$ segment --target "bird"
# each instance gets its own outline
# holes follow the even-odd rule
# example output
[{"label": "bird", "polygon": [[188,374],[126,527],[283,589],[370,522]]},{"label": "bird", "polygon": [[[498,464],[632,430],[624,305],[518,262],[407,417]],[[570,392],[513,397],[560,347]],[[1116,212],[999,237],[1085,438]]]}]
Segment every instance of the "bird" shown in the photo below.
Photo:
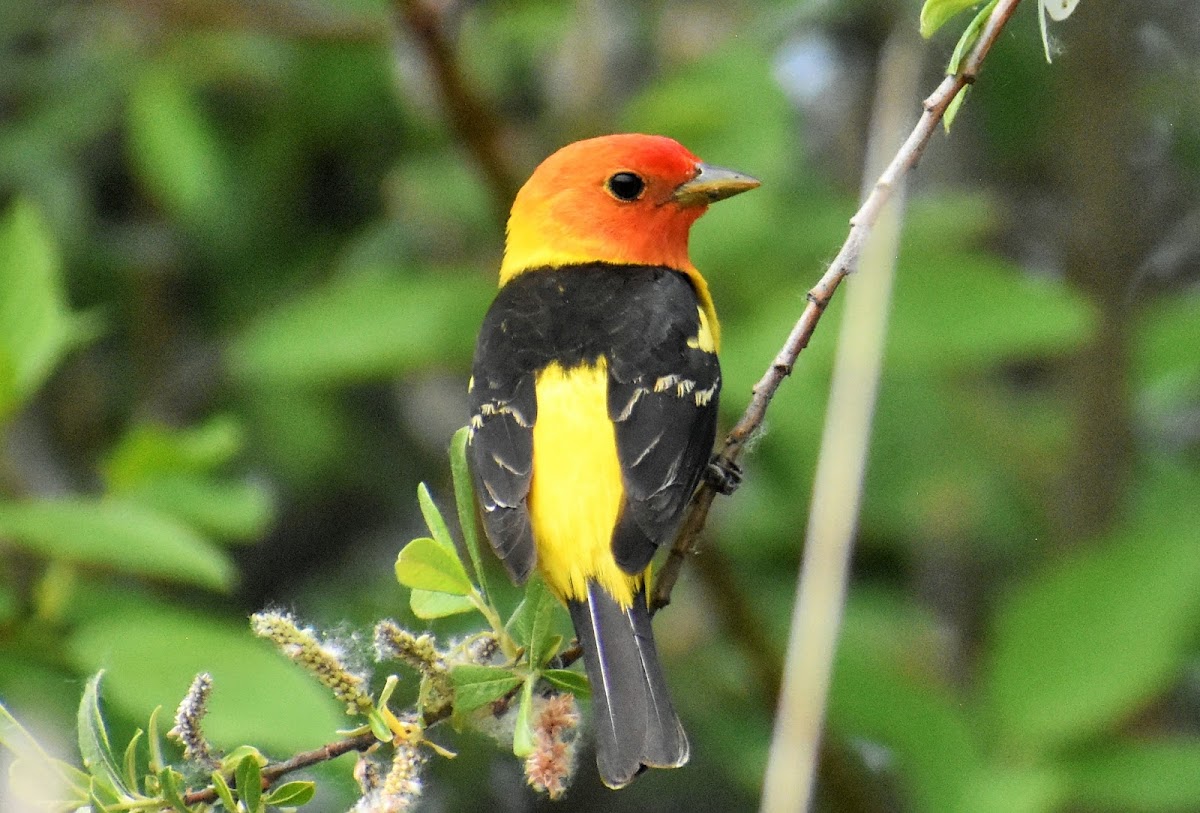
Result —
[{"label": "bird", "polygon": [[546,157],[516,194],[508,221],[498,290],[478,333],[469,386],[469,456],[479,493],[484,528],[492,547],[514,581],[522,584],[536,568],[549,590],[568,606],[590,683],[599,777],[609,788],[622,788],[648,767],[673,768],[687,763],[690,744],[670,698],[653,637],[647,595],[649,568],[657,548],[670,542],[709,462],[715,438],[721,378],[718,356],[720,328],[707,283],[688,257],[689,229],[710,204],[761,185],[754,177],[706,163],[669,136],[618,133],[574,142]]}]

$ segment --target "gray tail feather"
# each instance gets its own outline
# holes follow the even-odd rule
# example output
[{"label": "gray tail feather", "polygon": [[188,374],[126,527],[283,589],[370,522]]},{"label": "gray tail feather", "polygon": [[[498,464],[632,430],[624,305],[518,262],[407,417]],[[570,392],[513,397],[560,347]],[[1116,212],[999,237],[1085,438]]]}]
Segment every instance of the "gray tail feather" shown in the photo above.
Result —
[{"label": "gray tail feather", "polygon": [[690,753],[686,735],[672,705],[652,635],[651,622],[643,590],[637,593],[630,608],[622,610],[615,600],[599,585],[589,582],[587,601],[570,600],[568,606],[583,653],[586,671],[590,681],[599,773],[605,784],[613,788],[624,787],[646,767],[671,768],[685,764]]}]

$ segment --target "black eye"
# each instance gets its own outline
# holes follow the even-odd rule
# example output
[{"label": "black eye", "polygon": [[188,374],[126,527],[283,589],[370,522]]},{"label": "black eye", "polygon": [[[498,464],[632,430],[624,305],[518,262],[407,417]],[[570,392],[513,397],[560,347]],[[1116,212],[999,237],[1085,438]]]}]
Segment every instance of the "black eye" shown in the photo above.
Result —
[{"label": "black eye", "polygon": [[645,181],[639,176],[630,172],[619,172],[608,179],[606,186],[609,192],[618,199],[624,201],[634,201],[641,195],[645,187]]}]

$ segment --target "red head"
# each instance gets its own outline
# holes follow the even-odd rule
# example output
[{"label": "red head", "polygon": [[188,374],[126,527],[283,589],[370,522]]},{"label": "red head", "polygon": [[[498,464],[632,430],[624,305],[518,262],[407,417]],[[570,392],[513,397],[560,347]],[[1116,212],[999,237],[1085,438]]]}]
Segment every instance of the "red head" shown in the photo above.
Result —
[{"label": "red head", "polygon": [[695,273],[688,257],[688,235],[691,224],[708,208],[706,204],[760,185],[752,178],[705,164],[676,141],[662,136],[628,134],[605,136],[573,143],[555,152],[540,165],[518,193],[509,219],[506,251],[501,270],[501,285],[516,274],[533,268],[591,262],[658,265]]}]

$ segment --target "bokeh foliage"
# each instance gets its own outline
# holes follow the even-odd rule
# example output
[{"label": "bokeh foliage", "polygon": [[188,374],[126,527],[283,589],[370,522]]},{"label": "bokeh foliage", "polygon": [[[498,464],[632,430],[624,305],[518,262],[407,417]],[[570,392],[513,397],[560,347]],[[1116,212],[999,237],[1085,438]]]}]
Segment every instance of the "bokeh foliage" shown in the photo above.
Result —
[{"label": "bokeh foliage", "polygon": [[[491,188],[448,119],[417,40],[381,1],[246,4],[212,0],[82,3],[0,3],[0,681],[0,700],[66,754],[84,678],[101,668],[114,725],[131,729],[159,703],[172,708],[199,670],[215,677],[208,731],[216,744],[252,741],[277,757],[326,742],[345,721],[336,703],[245,629],[247,613],[280,603],[322,625],[357,630],[386,615],[415,626],[391,563],[421,522],[413,487],[422,479],[448,505],[447,442],[465,417],[464,383],[475,330],[490,299],[503,236]],[[1182,4],[1088,0],[1054,32],[1063,50],[1046,66],[1031,1],[1023,6],[948,139],[938,137],[919,168],[908,214],[851,595],[832,693],[831,741],[847,771],[825,774],[826,809],[947,811],[1186,810],[1200,808],[1200,431],[1200,338],[1196,230],[1200,199],[1200,13]],[[557,144],[602,131],[636,130],[671,134],[708,160],[757,174],[764,187],[712,210],[696,227],[692,258],[707,273],[723,320],[724,418],[731,423],[803,305],[804,293],[841,242],[855,200],[874,65],[889,29],[917,30],[917,5],[881,2],[520,2],[445,5],[443,23],[466,82],[496,110],[510,170],[520,177]],[[776,663],[782,652],[839,316],[835,303],[773,407],[739,493],[718,505],[706,542],[726,566],[721,586],[688,574],[656,624],[674,691],[694,744],[690,768],[646,777],[617,796],[596,788],[586,763],[570,798],[573,809],[727,810],[752,807],[761,778],[774,704],[722,602],[740,597]],[[457,761],[434,766],[430,803],[453,809],[532,806],[511,757],[468,738]],[[1096,87],[1079,79],[1119,55],[1126,90],[1089,109]],[[348,767],[336,763],[321,787],[321,810],[348,805]],[[954,46],[949,31],[928,44],[928,88]],[[1096,226],[1096,212],[1137,230],[1117,241]],[[1113,416],[1105,442],[1082,428],[1098,412]]]}]

